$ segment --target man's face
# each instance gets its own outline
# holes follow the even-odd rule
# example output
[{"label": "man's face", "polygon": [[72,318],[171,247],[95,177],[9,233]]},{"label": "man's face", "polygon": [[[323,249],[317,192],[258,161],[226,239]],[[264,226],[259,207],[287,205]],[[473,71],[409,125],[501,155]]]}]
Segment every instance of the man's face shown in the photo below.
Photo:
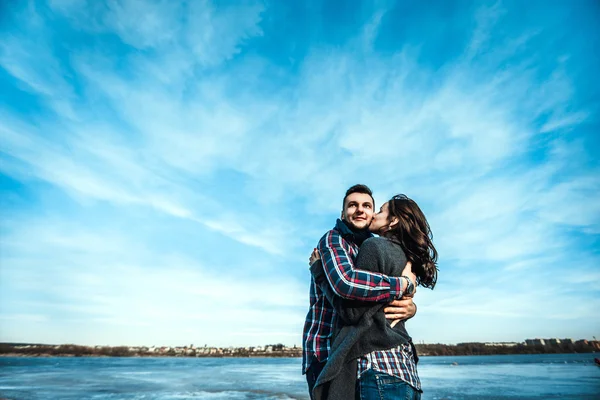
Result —
[{"label": "man's face", "polygon": [[373,201],[370,195],[363,193],[352,193],[346,197],[343,211],[342,209],[341,219],[345,221],[349,226],[360,230],[368,227],[373,217]]}]

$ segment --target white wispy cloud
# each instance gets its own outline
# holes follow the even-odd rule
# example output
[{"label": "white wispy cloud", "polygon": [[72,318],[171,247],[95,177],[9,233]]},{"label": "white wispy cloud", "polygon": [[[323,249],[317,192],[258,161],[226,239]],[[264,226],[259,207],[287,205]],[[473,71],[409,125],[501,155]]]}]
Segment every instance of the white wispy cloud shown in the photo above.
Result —
[{"label": "white wispy cloud", "polygon": [[[173,252],[164,253],[143,243],[124,232],[119,233],[101,226],[94,226],[92,231],[81,225],[57,220],[33,221],[20,226],[9,226],[10,233],[1,244],[8,255],[4,260],[14,268],[2,270],[3,280],[11,282],[11,292],[2,301],[2,313],[7,319],[14,320],[22,314],[29,315],[23,322],[30,324],[43,324],[49,321],[38,316],[47,315],[49,319],[59,318],[66,325],[76,324],[83,330],[87,341],[117,344],[122,340],[128,343],[153,341],[175,343],[183,337],[169,337],[179,329],[196,328],[195,338],[212,341],[218,340],[221,345],[228,345],[227,340],[234,336],[235,326],[253,326],[254,321],[264,321],[260,331],[266,336],[271,335],[270,331],[285,329],[296,334],[304,312],[298,306],[304,303],[305,291],[301,283],[289,277],[276,277],[261,276],[261,280],[256,280],[256,272],[236,270],[223,264],[203,265],[201,261]],[[100,324],[110,330],[120,326],[124,331],[117,337],[105,337],[103,330],[97,330]],[[63,341],[78,342],[77,333],[59,329]],[[41,314],[13,313],[11,309],[40,309]],[[39,341],[43,341],[43,333],[36,329],[29,333]],[[17,339],[10,326],[2,330],[10,338]],[[237,337],[235,343],[248,344],[248,339]]]}]

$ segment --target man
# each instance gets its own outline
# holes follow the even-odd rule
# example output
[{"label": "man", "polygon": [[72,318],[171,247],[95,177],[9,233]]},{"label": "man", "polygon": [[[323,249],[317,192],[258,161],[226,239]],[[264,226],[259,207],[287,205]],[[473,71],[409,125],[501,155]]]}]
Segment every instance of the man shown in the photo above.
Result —
[{"label": "man", "polygon": [[[337,220],[335,227],[324,235],[319,242],[318,249],[328,282],[336,295],[347,299],[388,303],[392,306],[385,309],[386,317],[393,319],[410,319],[416,312],[416,307],[411,298],[397,300],[406,288],[406,280],[399,278],[354,269],[354,264],[359,248],[363,241],[371,236],[368,230],[374,211],[374,202],[371,189],[364,185],[355,185],[348,189],[344,198],[341,219]],[[303,331],[303,372],[306,376],[310,394],[319,375],[327,360],[337,316],[334,308],[326,298],[318,284],[311,277],[310,296],[310,305]]]}]

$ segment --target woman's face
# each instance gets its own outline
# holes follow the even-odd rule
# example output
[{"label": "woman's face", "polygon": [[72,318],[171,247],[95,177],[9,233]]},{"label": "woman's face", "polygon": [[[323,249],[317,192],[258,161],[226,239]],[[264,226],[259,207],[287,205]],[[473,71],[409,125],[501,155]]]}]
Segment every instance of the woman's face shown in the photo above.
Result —
[{"label": "woman's face", "polygon": [[390,226],[389,215],[389,205],[386,201],[380,208],[379,212],[374,215],[372,220],[369,226],[369,230],[374,233],[381,235],[388,230]]}]

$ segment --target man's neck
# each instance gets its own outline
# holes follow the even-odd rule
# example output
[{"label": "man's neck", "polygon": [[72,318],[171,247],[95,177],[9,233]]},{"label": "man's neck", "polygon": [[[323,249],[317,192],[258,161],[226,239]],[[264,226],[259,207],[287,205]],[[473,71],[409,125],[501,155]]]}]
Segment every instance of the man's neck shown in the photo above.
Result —
[{"label": "man's neck", "polygon": [[351,231],[356,234],[369,234],[369,232],[368,228],[366,228],[360,229],[347,223],[346,224]]},{"label": "man's neck", "polygon": [[372,236],[368,229],[369,228],[359,229],[346,221],[346,220],[341,219],[343,220],[341,220],[348,229],[352,232],[355,239],[355,243],[360,246],[361,245],[363,241]]}]

